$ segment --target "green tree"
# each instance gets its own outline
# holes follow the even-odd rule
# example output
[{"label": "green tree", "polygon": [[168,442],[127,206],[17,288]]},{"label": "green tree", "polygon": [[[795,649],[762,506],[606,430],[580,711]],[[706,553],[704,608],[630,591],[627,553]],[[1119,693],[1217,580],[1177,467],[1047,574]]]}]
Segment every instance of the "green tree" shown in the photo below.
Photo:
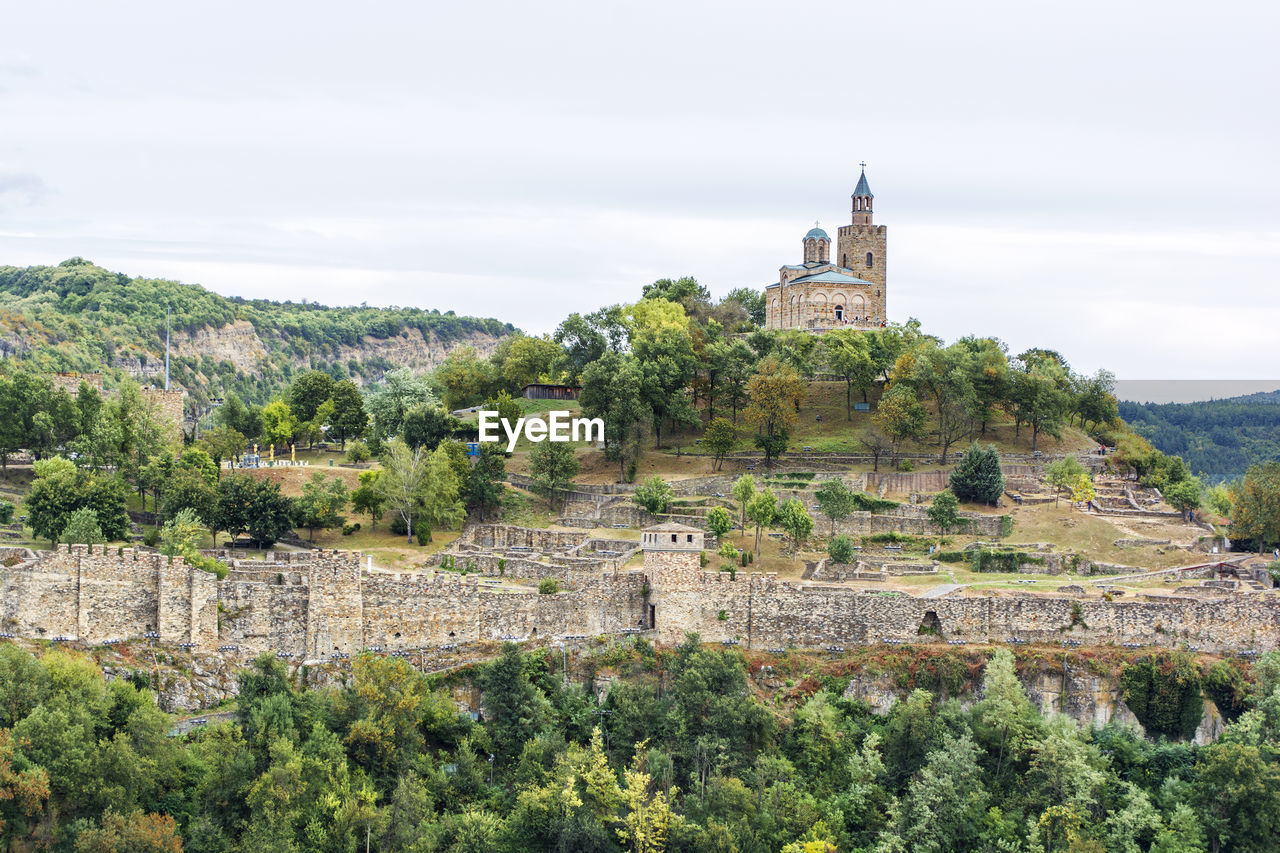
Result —
[{"label": "green tree", "polygon": [[852,541],[849,536],[842,534],[833,538],[828,547],[828,554],[836,563],[845,564],[849,564],[853,562],[855,555],[854,547]]},{"label": "green tree", "polygon": [[28,522],[37,538],[49,540],[52,544],[59,541],[71,514],[82,505],[76,468],[69,460],[56,457],[48,460],[38,460],[33,463],[34,481],[23,503],[28,515]]},{"label": "green tree", "polygon": [[505,476],[506,455],[502,448],[495,444],[482,444],[474,465],[469,470],[466,492],[466,504],[468,509],[478,512],[482,521],[500,508],[505,490],[504,482]]},{"label": "green tree", "polygon": [[1075,456],[1065,456],[1050,463],[1045,470],[1045,480],[1054,487],[1055,495],[1055,505],[1057,505],[1058,497],[1062,491],[1069,491],[1080,474],[1084,473],[1084,468]]},{"label": "green tree", "polygon": [[162,522],[173,518],[184,509],[190,509],[207,525],[211,527],[215,521],[218,496],[218,486],[206,480],[202,474],[190,468],[174,470],[163,489],[159,515]]},{"label": "green tree", "polygon": [[477,404],[485,399],[496,388],[492,365],[486,360],[481,358],[474,347],[467,346],[453,349],[435,371],[435,379],[444,389],[443,403],[446,411],[450,412]]},{"label": "green tree", "polygon": [[1068,374],[1057,360],[1030,351],[1019,356],[1023,368],[1012,373],[1012,394],[1015,417],[1019,424],[1026,423],[1032,428],[1032,450],[1037,451],[1039,434],[1045,433],[1057,438],[1061,438],[1061,428],[1066,417],[1071,403]]},{"label": "green tree", "polygon": [[634,495],[634,500],[636,504],[652,514],[664,513],[668,511],[674,498],[674,492],[671,486],[658,475],[654,475],[636,488]]},{"label": "green tree", "polygon": [[520,405],[506,390],[502,390],[496,395],[485,401],[482,405],[484,409],[497,412],[499,418],[508,421],[513,427],[523,414]]},{"label": "green tree", "polygon": [[358,477],[358,487],[351,493],[351,503],[353,511],[369,515],[371,522],[371,528],[376,530],[376,522],[382,517],[387,498],[378,490],[376,483],[381,471],[366,471],[360,473]]},{"label": "green tree", "polygon": [[106,541],[99,524],[96,513],[88,507],[82,507],[74,511],[68,516],[66,525],[61,535],[61,541],[67,544],[78,544],[87,545],[100,544]]},{"label": "green tree", "polygon": [[260,437],[262,442],[273,446],[282,453],[292,442],[297,428],[297,421],[286,402],[282,400],[275,400],[263,407],[261,414],[262,424]]},{"label": "green tree", "polygon": [[563,356],[565,350],[549,336],[532,337],[517,333],[504,339],[498,348],[501,353],[501,374],[504,384],[514,392],[518,391],[528,384],[537,382],[543,378],[550,379],[555,366]]},{"label": "green tree", "polygon": [[452,465],[447,448],[440,446],[427,457],[427,481],[418,524],[421,532],[425,526],[426,539],[430,541],[431,527],[445,528],[457,525],[465,516],[465,508],[459,497],[461,485]]},{"label": "green tree", "polygon": [[751,499],[755,494],[755,478],[750,474],[743,474],[734,483],[731,490],[732,497],[739,503],[741,511],[741,527],[745,531],[747,516],[747,508]]},{"label": "green tree", "polygon": [[364,407],[364,400],[358,387],[350,380],[343,380],[335,383],[330,397],[333,407],[326,422],[329,429],[328,435],[339,439],[341,449],[345,450],[347,440],[363,435],[368,423],[368,416]]},{"label": "green tree", "polygon": [[927,412],[920,402],[915,391],[905,383],[894,383],[882,396],[873,419],[874,424],[891,440],[891,452],[896,456],[901,445],[906,441],[919,438],[923,433],[927,418]]},{"label": "green tree", "polygon": [[309,370],[296,376],[288,388],[287,401],[290,410],[297,422],[306,422],[314,420],[318,409],[325,402],[331,398],[336,384],[335,380],[325,372],[317,370]]},{"label": "green tree", "polygon": [[429,488],[428,455],[423,447],[412,448],[401,439],[396,438],[387,443],[383,461],[383,468],[374,484],[390,510],[398,514],[405,523],[408,543],[413,541],[413,522],[425,502]]},{"label": "green tree", "polygon": [[451,435],[458,421],[439,407],[420,405],[412,408],[405,413],[402,424],[402,435],[405,442],[412,448],[422,447],[429,451],[436,449],[442,442]]},{"label": "green tree", "polygon": [[249,529],[249,509],[253,501],[257,480],[245,474],[234,474],[222,479],[218,484],[216,501],[213,518],[209,527],[214,536],[214,547],[217,547],[217,531],[225,531],[233,540]]},{"label": "green tree", "polygon": [[104,541],[117,541],[126,538],[128,526],[126,499],[123,485],[118,478],[98,475],[78,469],[69,461],[59,457],[33,463],[35,479],[24,501],[28,522],[36,536],[54,543],[60,541],[73,513],[81,509],[92,510]]},{"label": "green tree", "polygon": [[[249,502],[246,508],[246,532],[262,548],[270,548],[282,536],[291,531],[293,527],[293,503],[281,493],[278,484],[268,480],[258,480],[250,478],[249,481],[252,485]],[[231,478],[224,478],[224,483]]]},{"label": "green tree", "polygon": [[713,456],[713,470],[719,470],[722,465],[724,457],[734,449],[738,440],[737,430],[729,420],[722,418],[715,418],[708,424],[702,439],[702,446]]},{"label": "green tree", "polygon": [[504,763],[515,761],[527,739],[534,737],[549,722],[551,710],[550,703],[530,681],[518,648],[514,643],[504,643],[499,657],[487,666],[478,681],[483,691],[486,725],[492,739],[496,758]]},{"label": "green tree", "polygon": [[955,495],[949,490],[945,490],[935,495],[927,512],[929,520],[945,534],[959,527],[964,520],[960,514],[958,501]]},{"label": "green tree", "polygon": [[633,356],[607,351],[598,360],[586,365],[582,372],[582,389],[579,399],[582,415],[589,418],[601,418],[604,424],[604,458],[619,462],[619,482],[626,482],[629,463],[634,463],[639,456],[644,425],[653,415],[641,393],[642,373],[640,366]]},{"label": "green tree", "polygon": [[877,368],[871,353],[870,341],[865,334],[854,329],[840,328],[827,332],[822,338],[821,357],[824,364],[834,373],[842,377],[846,384],[846,419],[852,421],[852,390],[857,387],[866,403],[868,393],[874,384]]},{"label": "green tree", "polygon": [[993,445],[983,446],[975,444],[964,455],[950,475],[950,485],[952,493],[962,502],[981,502],[994,506],[1004,491],[1004,479],[1000,467],[999,456]]},{"label": "green tree", "polygon": [[579,472],[579,463],[570,444],[565,442],[553,442],[548,440],[535,444],[529,455],[530,476],[536,489],[547,497],[553,510],[556,495],[570,486],[573,478]]},{"label": "green tree", "polygon": [[767,470],[772,470],[773,463],[785,452],[789,444],[790,433],[784,428],[773,432],[755,436],[754,443],[762,452],[764,456]]},{"label": "green tree", "polygon": [[346,461],[353,465],[361,465],[366,462],[371,458],[371,452],[368,444],[364,441],[356,438],[346,452]]},{"label": "green tree", "polygon": [[812,533],[813,527],[813,520],[799,500],[792,498],[783,503],[777,514],[777,524],[786,534],[789,541],[794,561],[797,557],[799,549]]},{"label": "green tree", "polygon": [[746,515],[755,525],[755,549],[758,553],[760,546],[760,537],[762,529],[773,523],[777,513],[777,500],[772,490],[767,487],[760,492],[756,493],[751,497],[746,506]]},{"label": "green tree", "polygon": [[296,501],[297,519],[301,526],[308,528],[309,539],[314,541],[314,529],[329,529],[341,527],[345,522],[342,513],[349,501],[349,492],[342,480],[337,477],[327,478],[322,472],[314,472],[308,481],[303,485],[301,497]]},{"label": "green tree", "polygon": [[199,446],[205,451],[214,462],[218,479],[221,479],[222,461],[233,461],[238,460],[244,451],[247,443],[246,437],[235,429],[227,427],[217,427],[204,433],[199,442]]},{"label": "green tree", "polygon": [[831,534],[835,536],[835,527],[837,523],[847,518],[855,510],[855,499],[854,492],[840,478],[834,478],[823,482],[814,495],[820,510],[831,522]]},{"label": "green tree", "polygon": [[204,536],[206,523],[192,509],[183,509],[172,517],[162,528],[160,538],[162,553],[172,556],[190,556],[198,553]]},{"label": "green tree", "polygon": [[687,389],[693,376],[697,363],[688,329],[666,326],[653,328],[637,325],[632,334],[632,350],[642,374],[641,392],[642,400],[652,414],[657,447],[662,448],[663,422],[669,420],[675,428],[681,425],[692,425],[698,423],[698,416],[690,401]]},{"label": "green tree", "polygon": [[1219,742],[1205,748],[1196,764],[1194,776],[1194,799],[1205,818],[1205,826],[1214,849],[1259,852],[1274,849],[1275,839],[1280,836],[1280,766],[1264,756],[1258,747],[1230,742]]},{"label": "green tree", "polygon": [[1168,486],[1163,494],[1164,500],[1183,514],[1184,518],[1190,519],[1192,513],[1201,506],[1202,484],[1198,478],[1191,477]]},{"label": "green tree", "polygon": [[175,463],[175,471],[190,471],[198,475],[212,487],[219,478],[219,469],[217,464],[210,455],[203,448],[196,446],[189,446],[183,450]]},{"label": "green tree", "polygon": [[426,377],[416,376],[407,367],[386,373],[383,381],[365,394],[364,405],[371,422],[371,443],[375,439],[379,442],[387,440],[403,431],[404,418],[409,411],[419,406],[432,408],[441,403]]},{"label": "green tree", "polygon": [[728,510],[720,506],[716,506],[709,510],[706,517],[709,531],[718,538],[722,538],[733,529],[733,520]]}]

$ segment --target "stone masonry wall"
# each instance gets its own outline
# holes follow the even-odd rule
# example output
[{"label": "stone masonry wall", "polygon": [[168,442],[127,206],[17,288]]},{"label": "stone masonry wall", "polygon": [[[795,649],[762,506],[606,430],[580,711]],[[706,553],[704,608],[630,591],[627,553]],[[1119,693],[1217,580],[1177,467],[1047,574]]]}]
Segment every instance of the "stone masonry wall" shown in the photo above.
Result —
[{"label": "stone masonry wall", "polygon": [[1280,648],[1280,602],[1242,593],[1211,599],[1174,595],[1111,602],[1042,595],[960,596],[926,599],[830,584],[786,582],[757,574],[730,580],[727,573],[696,571],[697,551],[647,553],[646,572],[626,571],[584,578],[578,589],[549,595],[509,588],[491,589],[453,573],[362,570],[358,555],[326,552],[272,564],[237,560],[224,582],[175,558],[123,549],[75,546],[31,555],[1,572],[3,630],[31,638],[75,637],[86,643],[138,638],[158,630],[164,643],[190,642],[208,650],[220,644],[238,645],[245,654],[276,650],[301,659],[374,647],[405,650],[458,641],[547,638],[649,627],[651,618],[660,640],[675,642],[693,630],[709,641],[736,640],[756,648],[809,647],[917,639],[921,624],[937,626],[945,639],[1058,641],[1070,637],[1089,643],[1134,642],[1172,647],[1187,641],[1207,651]]}]

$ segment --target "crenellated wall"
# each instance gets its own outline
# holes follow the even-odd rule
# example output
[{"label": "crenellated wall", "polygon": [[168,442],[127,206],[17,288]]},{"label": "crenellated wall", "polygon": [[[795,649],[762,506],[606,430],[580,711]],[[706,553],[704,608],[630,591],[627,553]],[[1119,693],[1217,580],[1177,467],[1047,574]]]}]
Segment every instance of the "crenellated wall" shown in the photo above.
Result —
[{"label": "crenellated wall", "polygon": [[[578,578],[575,590],[540,595],[528,587],[496,586],[451,572],[392,572],[362,568],[359,555],[334,551],[297,555],[269,555],[270,562],[233,559],[228,577],[222,581],[175,558],[126,549],[74,546],[44,553],[10,549],[0,570],[0,630],[31,638],[73,637],[87,643],[140,638],[153,631],[166,643],[193,643],[205,649],[234,644],[244,653],[283,652],[297,659],[310,659],[377,646],[392,652],[444,644],[507,639],[553,640],[559,636],[654,628],[660,641],[677,642],[693,630],[709,641],[737,641],[754,648],[811,647],[919,639],[921,627],[948,640],[1057,642],[1070,637],[1086,643],[1136,643],[1172,647],[1187,643],[1207,651],[1268,650],[1280,648],[1280,605],[1274,597],[1225,591],[1220,596],[1166,595],[1109,601],[1061,595],[1006,594],[925,599],[888,591],[865,591],[855,586],[779,580],[772,575],[740,575],[696,570],[698,552],[654,551],[646,556],[647,571],[610,571]],[[543,544],[563,548],[570,543],[550,536]]]}]

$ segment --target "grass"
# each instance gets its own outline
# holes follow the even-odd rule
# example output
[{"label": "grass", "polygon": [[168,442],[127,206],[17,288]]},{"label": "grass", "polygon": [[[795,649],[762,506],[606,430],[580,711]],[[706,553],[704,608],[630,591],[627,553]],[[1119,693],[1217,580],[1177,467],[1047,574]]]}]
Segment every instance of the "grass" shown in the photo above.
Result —
[{"label": "grass", "polygon": [[[878,387],[868,395],[871,406],[871,412],[853,412],[851,418],[847,417],[845,403],[845,382],[819,381],[810,383],[807,401],[802,406],[791,434],[790,450],[796,452],[807,446],[822,452],[861,452],[858,439],[870,425],[881,393]],[[1011,420],[999,417],[988,428],[987,435],[978,437],[981,442],[994,444],[1002,453],[1031,453],[1031,432],[1025,428],[1017,437]],[[1041,435],[1037,449],[1047,454],[1092,450],[1097,444],[1077,429],[1064,428],[1062,441]],[[901,450],[912,453],[940,453],[940,448],[932,441],[907,443]],[[738,446],[740,450],[754,450],[752,429],[743,421],[740,414],[738,426],[743,434]],[[671,438],[668,443],[674,447],[680,444],[688,448],[701,431],[686,431]],[[968,441],[953,444],[952,452],[965,449]],[[861,402],[861,396],[855,389],[853,402]],[[729,411],[717,412],[728,417]]]}]

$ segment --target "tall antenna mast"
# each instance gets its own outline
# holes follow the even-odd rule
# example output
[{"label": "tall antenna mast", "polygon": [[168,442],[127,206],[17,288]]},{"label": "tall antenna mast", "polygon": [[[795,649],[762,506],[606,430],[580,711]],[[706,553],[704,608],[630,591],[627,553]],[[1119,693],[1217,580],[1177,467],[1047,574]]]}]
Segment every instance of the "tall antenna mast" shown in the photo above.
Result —
[{"label": "tall antenna mast", "polygon": [[165,375],[164,390],[169,392],[170,388],[170,307],[168,303],[166,305],[166,340],[165,363]]}]

